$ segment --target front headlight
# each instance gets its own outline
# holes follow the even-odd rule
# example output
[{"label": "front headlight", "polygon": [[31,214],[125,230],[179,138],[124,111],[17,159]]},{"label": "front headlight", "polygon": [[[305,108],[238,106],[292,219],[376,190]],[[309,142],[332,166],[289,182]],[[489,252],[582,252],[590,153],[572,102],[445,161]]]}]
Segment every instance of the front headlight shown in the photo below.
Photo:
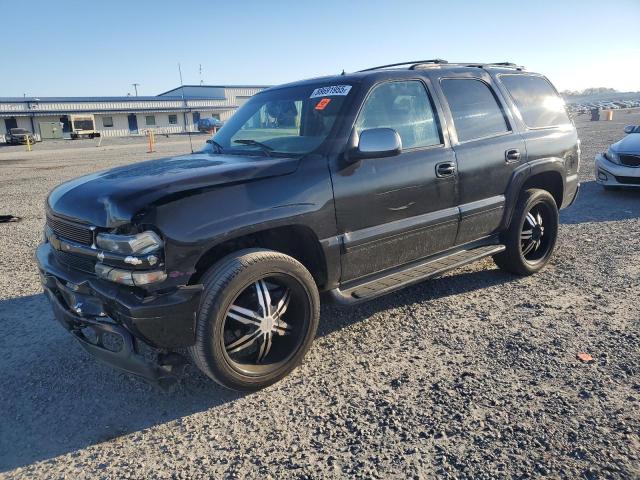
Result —
[{"label": "front headlight", "polygon": [[133,235],[122,235],[103,233],[98,234],[96,238],[96,243],[99,248],[112,252],[128,255],[135,254],[147,254],[159,250],[164,246],[162,240],[154,231],[147,231]]},{"label": "front headlight", "polygon": [[610,148],[604,154],[605,158],[613,163],[620,165],[621,164],[620,160],[619,155]]}]

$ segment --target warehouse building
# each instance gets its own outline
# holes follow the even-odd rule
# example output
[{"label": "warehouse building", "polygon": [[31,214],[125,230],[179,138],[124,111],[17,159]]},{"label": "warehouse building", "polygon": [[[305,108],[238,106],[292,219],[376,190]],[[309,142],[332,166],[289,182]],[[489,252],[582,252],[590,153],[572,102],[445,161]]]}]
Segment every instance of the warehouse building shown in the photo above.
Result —
[{"label": "warehouse building", "polygon": [[50,97],[0,98],[0,141],[4,141],[4,135],[10,128],[23,128],[34,133],[42,139],[70,137],[74,128],[81,128],[88,131],[91,125],[95,133],[104,136],[117,136],[144,135],[148,130],[152,130],[157,134],[171,134],[197,131],[197,126],[200,119],[208,117],[226,121],[244,102],[267,86],[231,86],[187,85],[164,92],[157,96],[95,97]]}]

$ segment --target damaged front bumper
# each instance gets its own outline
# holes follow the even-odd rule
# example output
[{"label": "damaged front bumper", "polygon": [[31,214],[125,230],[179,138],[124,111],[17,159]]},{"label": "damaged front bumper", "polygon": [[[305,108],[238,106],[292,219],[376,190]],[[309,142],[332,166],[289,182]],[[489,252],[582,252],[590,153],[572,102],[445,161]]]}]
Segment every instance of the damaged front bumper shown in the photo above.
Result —
[{"label": "damaged front bumper", "polygon": [[[195,338],[195,318],[202,289],[200,285],[178,287],[169,292],[158,294],[149,294],[134,288],[114,284],[91,275],[62,265],[57,262],[51,244],[45,243],[38,247],[36,254],[43,287],[52,305],[55,317],[79,342],[84,349],[100,360],[110,365],[143,378],[162,387],[167,387],[176,382],[184,364],[180,356],[168,351],[193,345]],[[158,354],[153,361],[141,353],[139,342],[143,342]]]}]

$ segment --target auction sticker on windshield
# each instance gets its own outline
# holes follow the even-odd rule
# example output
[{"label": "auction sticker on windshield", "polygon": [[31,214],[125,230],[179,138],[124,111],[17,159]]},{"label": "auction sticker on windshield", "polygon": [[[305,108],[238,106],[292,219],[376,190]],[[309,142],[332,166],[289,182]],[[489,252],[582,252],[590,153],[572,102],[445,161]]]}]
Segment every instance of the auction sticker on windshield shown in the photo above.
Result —
[{"label": "auction sticker on windshield", "polygon": [[324,97],[329,96],[346,96],[349,92],[352,87],[349,85],[334,85],[336,86],[321,87],[314,90],[311,95],[310,98]]}]

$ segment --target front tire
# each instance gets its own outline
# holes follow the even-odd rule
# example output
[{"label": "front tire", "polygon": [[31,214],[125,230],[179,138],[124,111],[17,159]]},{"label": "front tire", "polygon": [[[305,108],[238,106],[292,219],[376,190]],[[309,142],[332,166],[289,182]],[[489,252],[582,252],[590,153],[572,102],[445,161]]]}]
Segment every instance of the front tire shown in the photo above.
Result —
[{"label": "front tire", "polygon": [[197,317],[195,345],[189,348],[191,358],[201,371],[223,386],[240,391],[258,390],[279,381],[299,364],[310,347],[318,327],[320,304],[318,291],[312,276],[302,264],[288,255],[266,249],[247,249],[227,256],[214,265],[203,277],[204,289]]},{"label": "front tire", "polygon": [[501,236],[502,243],[506,246],[506,250],[494,256],[495,263],[503,270],[519,275],[530,275],[539,271],[546,266],[552,255],[557,241],[559,217],[557,206],[553,197],[549,192],[539,189],[529,189],[521,193],[508,229]]}]

